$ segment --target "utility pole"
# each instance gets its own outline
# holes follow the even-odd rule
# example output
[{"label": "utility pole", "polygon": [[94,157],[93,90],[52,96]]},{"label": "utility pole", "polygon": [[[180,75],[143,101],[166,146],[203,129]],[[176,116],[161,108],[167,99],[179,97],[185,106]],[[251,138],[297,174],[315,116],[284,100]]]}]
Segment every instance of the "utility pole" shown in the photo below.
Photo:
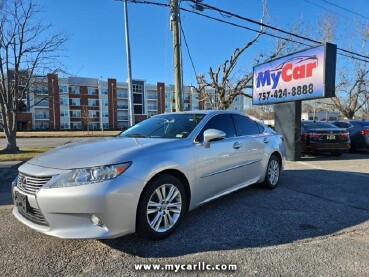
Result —
[{"label": "utility pole", "polygon": [[171,14],[171,30],[173,33],[173,52],[174,68],[175,102],[175,107],[176,111],[183,111],[182,90],[182,75],[181,54],[180,33],[179,26],[180,22],[179,9],[178,0],[170,0]]}]

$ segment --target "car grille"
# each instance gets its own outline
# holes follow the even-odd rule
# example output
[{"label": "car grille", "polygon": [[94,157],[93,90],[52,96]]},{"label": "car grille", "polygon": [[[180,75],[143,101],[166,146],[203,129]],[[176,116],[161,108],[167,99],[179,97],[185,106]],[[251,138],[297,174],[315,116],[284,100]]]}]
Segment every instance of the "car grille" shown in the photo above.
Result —
[{"label": "car grille", "polygon": [[18,212],[22,215],[27,219],[35,223],[40,225],[49,226],[41,211],[38,209],[31,207],[27,202],[27,207],[26,211],[23,210],[18,208]]},{"label": "car grille", "polygon": [[31,176],[20,173],[19,172],[17,183],[17,187],[22,191],[29,194],[35,195],[38,190],[50,180],[51,180],[52,176],[48,176],[40,177]]}]

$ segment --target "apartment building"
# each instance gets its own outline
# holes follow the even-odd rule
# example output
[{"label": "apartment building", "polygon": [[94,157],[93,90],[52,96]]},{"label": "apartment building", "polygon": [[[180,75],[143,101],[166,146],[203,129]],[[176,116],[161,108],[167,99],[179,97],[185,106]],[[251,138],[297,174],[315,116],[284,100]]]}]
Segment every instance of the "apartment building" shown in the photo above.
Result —
[{"label": "apartment building", "polygon": [[[128,86],[126,82],[120,82],[113,78],[103,79],[78,77],[60,78],[55,74],[48,74],[47,77],[35,77],[34,86],[24,101],[27,107],[27,125],[23,124],[20,129],[35,130],[74,130],[78,129],[103,130],[122,130],[129,127],[130,117],[128,95]],[[155,84],[147,84],[145,80],[132,80],[134,122],[139,122],[149,117],[162,113],[175,111],[174,86],[159,82]],[[201,96],[194,88],[185,86],[183,90],[183,110],[210,109],[211,105],[202,100]],[[233,110],[243,111],[243,97],[238,97],[232,106]],[[215,91],[207,90],[205,93],[216,96]]]}]

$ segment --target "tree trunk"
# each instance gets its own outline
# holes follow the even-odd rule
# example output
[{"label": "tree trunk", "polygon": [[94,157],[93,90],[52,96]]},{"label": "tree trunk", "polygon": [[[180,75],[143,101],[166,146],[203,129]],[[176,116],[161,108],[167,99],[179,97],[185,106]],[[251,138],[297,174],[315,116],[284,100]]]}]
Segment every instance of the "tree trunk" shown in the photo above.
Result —
[{"label": "tree trunk", "polygon": [[10,154],[14,154],[19,152],[19,148],[17,147],[16,138],[16,130],[9,130],[9,132],[6,132],[7,144],[6,148],[4,150],[5,152]]},{"label": "tree trunk", "polygon": [[18,149],[16,140],[17,126],[17,115],[14,113],[7,112],[9,113],[3,113],[3,122],[6,124],[3,124],[4,131],[7,141],[7,145],[5,149],[4,150],[5,153],[14,154],[19,152],[19,147]]}]

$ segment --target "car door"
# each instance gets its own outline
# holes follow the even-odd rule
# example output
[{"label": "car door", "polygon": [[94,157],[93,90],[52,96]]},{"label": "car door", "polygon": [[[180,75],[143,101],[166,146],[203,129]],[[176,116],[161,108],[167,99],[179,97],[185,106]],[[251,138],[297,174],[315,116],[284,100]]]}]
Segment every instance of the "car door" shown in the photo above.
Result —
[{"label": "car door", "polygon": [[237,114],[232,115],[235,124],[237,137],[239,138],[239,142],[243,145],[241,149],[245,167],[244,168],[244,183],[251,183],[255,182],[265,173],[265,169],[262,165],[263,158],[265,157],[265,147],[267,147],[270,142],[270,138],[262,134],[264,129],[264,128],[256,122],[248,117]]},{"label": "car door", "polygon": [[[192,196],[195,204],[198,204],[210,198],[223,192],[230,188],[243,182],[244,178],[244,162],[242,149],[242,144],[237,136],[232,118],[230,114],[219,114],[211,118],[202,129],[197,137],[197,142],[194,148],[194,163],[196,182],[195,192]],[[210,142],[210,148],[203,147],[203,132],[208,129],[217,129],[226,133],[225,139]]]}]

